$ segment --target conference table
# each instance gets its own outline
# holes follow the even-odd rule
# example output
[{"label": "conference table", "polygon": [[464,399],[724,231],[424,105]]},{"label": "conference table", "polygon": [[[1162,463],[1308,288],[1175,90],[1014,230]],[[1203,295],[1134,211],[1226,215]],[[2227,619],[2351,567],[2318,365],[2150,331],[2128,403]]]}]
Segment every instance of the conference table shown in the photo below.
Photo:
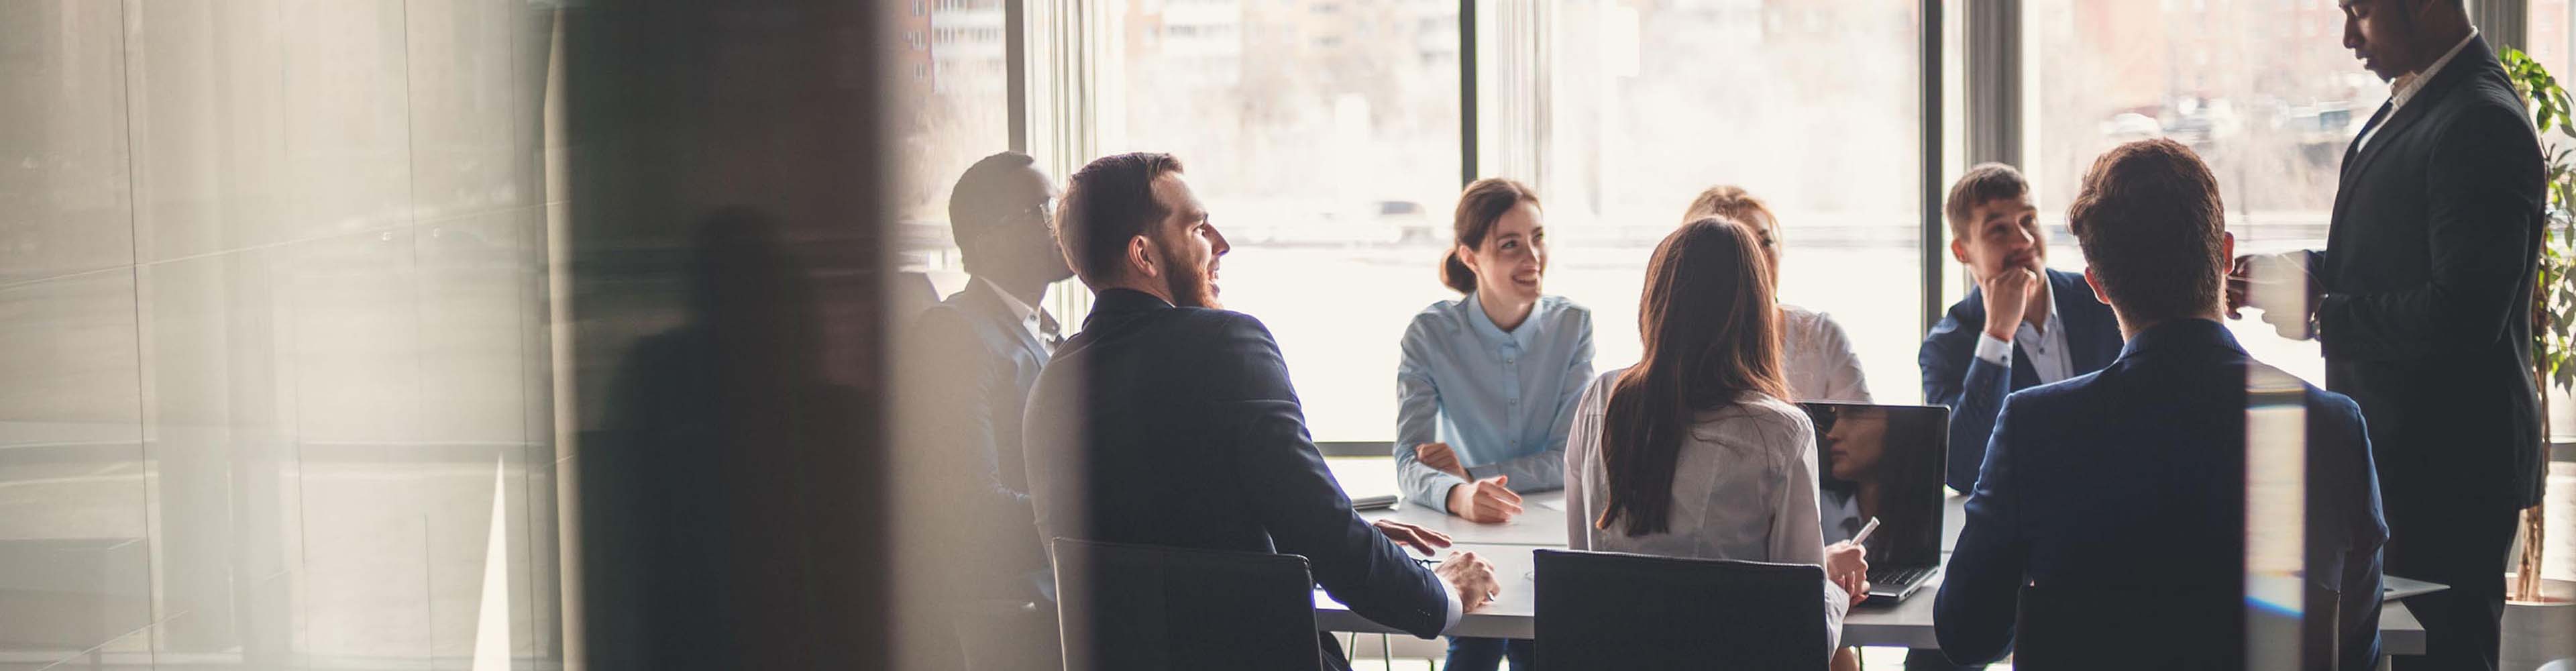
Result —
[{"label": "conference table", "polygon": [[[1456,544],[1452,549],[1474,552],[1494,564],[1503,589],[1486,607],[1464,615],[1452,634],[1472,637],[1534,639],[1534,605],[1533,550],[1565,547],[1567,530],[1562,492],[1526,495],[1523,515],[1503,524],[1474,523],[1406,502],[1392,509],[1362,512],[1369,520],[1392,519],[1448,534]],[[1843,645],[1877,646],[1937,649],[1933,628],[1933,605],[1940,580],[1937,576],[1913,596],[1889,606],[1866,605],[1853,608],[1844,620]],[[2425,646],[2422,627],[2401,602],[2386,602],[2381,616],[2382,648],[2386,654],[2420,654]],[[1318,590],[1316,594],[1316,618],[1319,629],[1337,632],[1404,633],[1357,616]],[[1960,508],[1965,496],[1952,496],[1947,502],[1943,548],[1954,547],[1963,519]]]}]

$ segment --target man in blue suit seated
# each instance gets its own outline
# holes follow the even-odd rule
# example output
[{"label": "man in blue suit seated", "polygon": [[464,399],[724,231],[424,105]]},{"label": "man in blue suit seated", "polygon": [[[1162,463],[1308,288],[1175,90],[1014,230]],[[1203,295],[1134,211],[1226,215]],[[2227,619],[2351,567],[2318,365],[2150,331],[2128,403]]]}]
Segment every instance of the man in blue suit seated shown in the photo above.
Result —
[{"label": "man in blue suit seated", "polygon": [[[1040,537],[1302,555],[1322,589],[1360,616],[1424,638],[1440,635],[1498,591],[1493,565],[1471,553],[1454,553],[1433,569],[1414,562],[1397,541],[1429,553],[1449,540],[1434,532],[1390,521],[1371,523],[1357,516],[1310,437],[1280,349],[1265,326],[1249,315],[1221,309],[1216,285],[1218,261],[1230,248],[1182,177],[1180,162],[1165,154],[1126,154],[1098,159],[1072,176],[1057,223],[1057,235],[1077,276],[1097,293],[1093,310],[1040,376],[1027,411],[1026,457]],[[1332,636],[1322,635],[1329,662],[1347,667]]]},{"label": "man in blue suit seated", "polygon": [[1036,306],[1049,284],[1072,277],[1048,227],[1056,189],[1028,155],[1006,151],[977,161],[960,176],[949,202],[950,225],[971,279],[965,288],[924,311],[911,326],[902,365],[909,392],[902,398],[911,429],[903,454],[945,505],[928,508],[919,526],[934,535],[923,552],[935,552],[942,593],[967,598],[1050,601],[1047,560],[1036,541],[1022,458],[1022,422],[1025,401],[1059,336],[1056,318]]},{"label": "man in blue suit seated", "polygon": [[[2024,589],[2080,594],[2123,593],[2132,598],[2098,604],[2106,613],[2124,610],[2203,612],[2224,619],[2247,603],[2248,462],[2304,464],[2304,502],[2277,502],[2255,509],[2262,519],[2304,522],[2304,549],[2258,554],[2258,573],[2295,554],[2308,588],[2339,594],[2333,661],[2309,657],[2307,667],[2369,668],[2377,657],[2381,548],[2386,536],[2364,422],[2356,403],[2251,359],[2218,320],[2234,239],[2225,232],[2218,186],[2205,165],[2184,146],[2161,138],[2122,145],[2097,160],[2070,210],[2070,225],[2088,260],[2087,285],[2111,305],[2128,340],[2117,360],[2098,372],[2011,394],[2000,411],[1936,605],[1936,633],[1943,652],[1955,662],[1984,663],[2001,656],[2014,639],[2018,602]],[[2288,418],[2284,440],[2258,442],[2249,458],[2248,417]],[[2270,484],[2297,476],[2294,465],[2257,473],[2262,492],[2299,491]],[[2155,631],[2122,631],[2121,637],[2158,646],[2193,645]],[[2206,627],[2185,617],[2171,622],[2177,628]]]},{"label": "man in blue suit seated", "polygon": [[2122,338],[2109,308],[2096,300],[2080,274],[2048,269],[2046,239],[2023,176],[2010,166],[1989,162],[1971,168],[1951,189],[1944,209],[1953,237],[1950,246],[1955,258],[1969,270],[1977,284],[1925,337],[1918,356],[1926,402],[1952,408],[1946,483],[1958,492],[1971,492],[1996,413],[2008,393],[2100,370],[2119,353]]}]

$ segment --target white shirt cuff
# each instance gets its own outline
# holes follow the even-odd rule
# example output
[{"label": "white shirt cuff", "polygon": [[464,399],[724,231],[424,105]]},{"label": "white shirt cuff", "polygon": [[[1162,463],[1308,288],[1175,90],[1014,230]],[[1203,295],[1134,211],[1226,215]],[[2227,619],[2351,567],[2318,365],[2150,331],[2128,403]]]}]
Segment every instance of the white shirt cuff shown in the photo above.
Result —
[{"label": "white shirt cuff", "polygon": [[1839,640],[1842,633],[1844,621],[1848,618],[1848,611],[1851,605],[1849,593],[1831,580],[1827,580],[1824,587],[1825,609],[1827,620],[1829,645],[1828,650],[1840,647]]},{"label": "white shirt cuff", "polygon": [[1445,601],[1445,619],[1440,633],[1445,636],[1453,634],[1463,617],[1462,603],[1454,585],[1450,584],[1447,580],[1441,579]]},{"label": "white shirt cuff", "polygon": [[2005,367],[2010,367],[2013,353],[2013,343],[1997,339],[1988,334],[1981,333],[1974,355],[1979,359]]}]

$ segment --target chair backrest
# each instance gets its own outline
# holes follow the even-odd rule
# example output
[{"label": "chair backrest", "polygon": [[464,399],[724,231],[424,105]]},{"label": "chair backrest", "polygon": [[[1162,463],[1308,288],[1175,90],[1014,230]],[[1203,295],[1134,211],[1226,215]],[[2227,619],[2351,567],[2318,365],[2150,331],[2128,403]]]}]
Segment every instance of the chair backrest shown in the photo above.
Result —
[{"label": "chair backrest", "polygon": [[1053,544],[1065,667],[1068,671],[1219,669],[1314,671],[1322,658],[1314,617],[1313,585],[1305,558],[1293,555],[1215,551],[1058,539]]},{"label": "chair backrest", "polygon": [[1060,635],[1052,605],[1012,599],[979,599],[960,604],[953,621],[964,671],[1054,671],[1062,669]]},{"label": "chair backrest", "polygon": [[942,298],[928,274],[916,272],[895,272],[889,280],[890,285],[887,289],[890,306],[888,323],[908,327],[921,312],[941,302]]},{"label": "chair backrest", "polygon": [[1537,666],[1543,669],[1614,668],[1680,669],[1703,668],[1824,669],[1830,654],[1820,566],[1736,561],[1685,559],[1626,554],[1542,549],[1535,551],[1535,618]]},{"label": "chair backrest", "polygon": [[[2013,656],[2016,669],[2157,669],[2336,668],[2337,593],[2310,587],[2303,595],[2306,618],[2293,610],[2249,605],[2241,589],[2177,585],[2161,586],[2080,587],[2032,585],[2021,589]],[[2283,649],[2247,650],[2249,623],[2262,641],[2298,641],[2297,653]],[[2297,661],[2270,659],[2282,654],[2297,654]],[[2249,651],[2266,661],[2249,663]]]}]

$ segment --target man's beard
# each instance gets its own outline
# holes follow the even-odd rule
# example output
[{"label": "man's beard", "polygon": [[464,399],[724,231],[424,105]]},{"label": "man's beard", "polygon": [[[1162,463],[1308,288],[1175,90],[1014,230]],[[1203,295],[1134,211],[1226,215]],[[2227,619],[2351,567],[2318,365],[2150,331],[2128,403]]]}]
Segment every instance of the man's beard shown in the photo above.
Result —
[{"label": "man's beard", "polygon": [[1171,269],[1166,275],[1166,289],[1176,307],[1190,307],[1214,309],[1224,309],[1218,298],[1218,289],[1208,278],[1204,267],[1183,262],[1170,251],[1171,246],[1162,246],[1166,250],[1160,254],[1163,267]]}]

